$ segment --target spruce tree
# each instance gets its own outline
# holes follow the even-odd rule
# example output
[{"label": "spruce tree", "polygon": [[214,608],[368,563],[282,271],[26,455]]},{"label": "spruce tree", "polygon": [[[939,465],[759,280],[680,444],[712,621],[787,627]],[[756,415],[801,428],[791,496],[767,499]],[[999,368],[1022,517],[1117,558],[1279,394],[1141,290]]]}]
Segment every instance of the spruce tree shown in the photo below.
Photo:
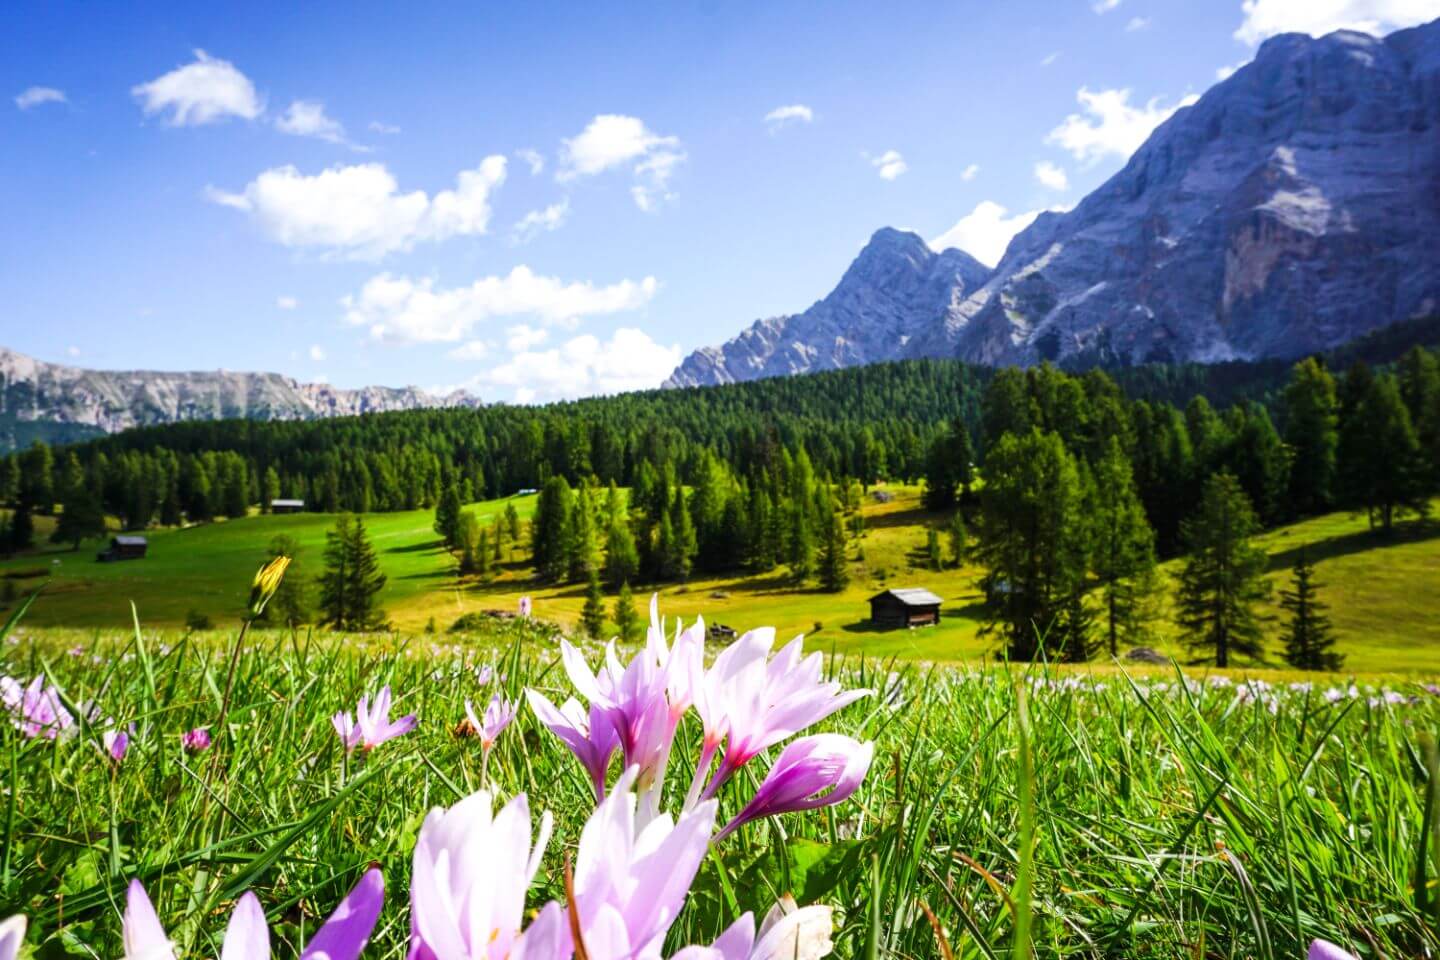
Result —
[{"label": "spruce tree", "polygon": [[1104,633],[1110,656],[1117,656],[1120,642],[1133,643],[1141,639],[1155,608],[1144,594],[1150,586],[1155,566],[1154,535],[1135,489],[1130,461],[1125,456],[1118,438],[1111,437],[1104,455],[1094,466],[1092,482],[1088,486],[1086,517],[1089,564],[1101,592]]},{"label": "spruce tree", "polygon": [[1324,512],[1333,505],[1337,472],[1338,426],[1338,402],[1334,378],[1316,359],[1310,358],[1295,364],[1283,397],[1285,431],[1284,438],[1292,459],[1289,477],[1288,506],[1293,514],[1305,516]]},{"label": "spruce tree", "polygon": [[383,628],[386,623],[385,613],[379,602],[379,595],[388,578],[381,571],[377,553],[369,539],[362,519],[357,516],[353,524],[349,549],[350,555],[348,574],[350,580],[349,595],[351,604],[349,629],[360,630],[374,630]]},{"label": "spruce tree", "polygon": [[569,570],[569,558],[567,552],[569,544],[573,495],[569,485],[562,476],[552,476],[543,486],[537,500],[535,515],[531,527],[533,555],[536,571],[541,579],[553,583],[563,582]]},{"label": "spruce tree", "polygon": [[446,547],[452,550],[459,549],[461,545],[461,525],[462,505],[457,487],[453,484],[446,487],[437,502],[433,527],[435,533],[441,537]]},{"label": "spruce tree", "polygon": [[324,569],[318,579],[321,623],[344,629],[351,609],[350,597],[351,581],[349,574],[349,565],[351,561],[352,517],[348,514],[342,514],[336,518],[335,527],[326,533],[326,545],[323,557]]},{"label": "spruce tree", "polygon": [[969,537],[963,512],[957,508],[953,513],[947,525],[947,535],[949,543],[951,565],[957,568],[963,566],[968,555],[969,543]]},{"label": "spruce tree", "polygon": [[628,581],[621,584],[618,596],[614,604],[613,617],[620,639],[625,642],[630,642],[636,640],[640,634],[641,623],[633,602],[633,597]]},{"label": "spruce tree", "polygon": [[270,513],[272,509],[272,501],[280,497],[280,483],[279,476],[273,466],[268,466],[264,472],[260,487],[260,504],[263,513]]},{"label": "spruce tree", "polygon": [[1201,501],[1194,515],[1183,525],[1182,534],[1189,553],[1181,574],[1176,597],[1177,617],[1186,643],[1224,669],[1236,654],[1256,658],[1262,655],[1262,617],[1256,606],[1270,595],[1270,583],[1264,578],[1268,556],[1249,542],[1259,527],[1247,496],[1234,476],[1224,472],[1212,475],[1203,488]]},{"label": "spruce tree", "polygon": [[827,511],[824,529],[824,539],[821,551],[819,575],[823,589],[830,592],[841,592],[849,585],[850,577],[847,554],[848,550],[845,525],[842,514],[832,503]]},{"label": "spruce tree", "polygon": [[29,502],[21,501],[12,512],[8,526],[8,548],[10,552],[16,552],[28,549],[34,545],[34,523]]},{"label": "spruce tree", "polygon": [[1314,567],[1303,548],[1297,556],[1292,572],[1291,588],[1280,591],[1280,606],[1290,613],[1285,633],[1285,660],[1291,667],[1303,670],[1339,670],[1344,657],[1332,651],[1335,641],[1325,605],[1318,600],[1317,592],[1320,585],[1314,580]]},{"label": "spruce tree", "polygon": [[581,625],[587,635],[593,639],[601,639],[605,624],[605,609],[598,572],[591,571],[588,581],[585,601],[581,614]]},{"label": "spruce tree", "polygon": [[1396,518],[1409,513],[1424,516],[1428,510],[1423,462],[1418,438],[1394,376],[1387,373],[1370,379],[1348,419],[1342,427],[1347,455],[1355,461],[1345,464],[1349,492],[1356,506],[1364,507],[1373,525],[1377,517],[1383,530],[1390,531]]},{"label": "spruce tree", "polygon": [[67,458],[64,480],[61,491],[62,511],[50,541],[56,543],[70,542],[73,550],[78,550],[80,543],[85,539],[103,536],[106,531],[104,514],[99,500],[91,490],[76,455],[72,452]]},{"label": "spruce tree", "polygon": [[639,570],[639,555],[634,536],[627,517],[622,513],[613,517],[607,531],[604,568],[606,580],[613,590],[637,577]]},{"label": "spruce tree", "polygon": [[677,485],[669,519],[672,538],[671,550],[667,560],[668,573],[671,578],[682,580],[689,578],[698,549],[696,531],[692,521],[683,487]]},{"label": "spruce tree", "polygon": [[601,569],[600,544],[595,525],[595,507],[588,483],[579,488],[572,514],[566,551],[568,578],[574,582],[586,581]]},{"label": "spruce tree", "polygon": [[933,571],[941,571],[944,565],[939,532],[932,527],[926,530],[926,560],[928,568]]}]

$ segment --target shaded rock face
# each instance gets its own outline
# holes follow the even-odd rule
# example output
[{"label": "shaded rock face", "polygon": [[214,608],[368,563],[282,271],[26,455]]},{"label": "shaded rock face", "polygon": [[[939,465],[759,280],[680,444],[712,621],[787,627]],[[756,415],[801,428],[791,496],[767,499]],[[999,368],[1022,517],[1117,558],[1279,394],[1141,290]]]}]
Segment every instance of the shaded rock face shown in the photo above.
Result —
[{"label": "shaded rock face", "polygon": [[[1382,38],[1342,31],[1317,39],[1297,34],[1274,37],[1262,45],[1254,60],[1157,128],[1122,170],[1066,214],[1046,213],[1014,238],[993,273],[978,265],[946,298],[886,299],[886,314],[852,314],[845,342],[871,344],[865,351],[821,350],[810,336],[809,319],[843,292],[863,309],[872,299],[846,289],[852,271],[831,296],[800,316],[761,322],[728,345],[695,353],[677,371],[671,383],[712,383],[818,368],[782,358],[811,359],[811,350],[836,364],[915,356],[957,357],[981,363],[1212,361],[1269,357],[1289,358],[1332,347],[1398,320],[1440,312],[1440,21]],[[918,268],[905,287],[928,289]]]},{"label": "shaded rock face", "polygon": [[90,370],[45,362],[0,347],[0,418],[11,421],[73,424],[114,432],[136,426],[200,419],[308,419],[395,410],[471,405],[479,402],[462,391],[439,398],[414,387],[399,388],[369,387],[353,390],[339,389],[325,384],[303,383],[271,373],[111,371]]},{"label": "shaded rock face", "polygon": [[935,253],[916,234],[885,228],[876,232],[833,291],[803,313],[760,320],[722,347],[700,349],[685,360],[666,384],[670,386],[728,383],[765,377],[832,369],[911,356],[908,346],[951,313],[988,278],[990,270],[960,249]]}]

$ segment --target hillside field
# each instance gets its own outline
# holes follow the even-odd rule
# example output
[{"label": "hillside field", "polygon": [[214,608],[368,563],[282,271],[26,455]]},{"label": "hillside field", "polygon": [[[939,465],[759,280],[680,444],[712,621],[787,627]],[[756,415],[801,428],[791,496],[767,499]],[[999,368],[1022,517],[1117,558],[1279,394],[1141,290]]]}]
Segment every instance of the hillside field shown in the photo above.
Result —
[{"label": "hillside field", "polygon": [[[841,594],[795,587],[782,569],[756,577],[700,578],[659,588],[666,611],[690,619],[697,615],[740,629],[773,623],[782,636],[805,633],[816,648],[884,657],[961,661],[989,658],[995,645],[979,633],[985,621],[977,566],[933,572],[925,567],[926,526],[940,521],[920,508],[919,487],[885,486],[889,503],[868,495],[863,506],[867,533],[851,544],[852,582]],[[179,529],[150,531],[150,553],[144,560],[106,564],[93,560],[100,543],[85,544],[79,552],[53,547],[0,562],[0,572],[23,592],[50,571],[53,580],[26,617],[27,626],[116,627],[129,621],[131,599],[148,626],[179,626],[191,610],[208,615],[220,627],[238,612],[270,538],[282,532],[297,538],[303,550],[293,571],[312,578],[321,567],[325,533],[334,517],[318,514],[252,517]],[[1277,596],[1297,550],[1311,551],[1349,671],[1435,674],[1440,666],[1440,523],[1404,524],[1390,537],[1367,530],[1364,517],[1337,513],[1269,531],[1257,540],[1270,553]],[[432,531],[432,510],[368,515],[364,519],[388,579],[382,600],[395,627],[406,632],[421,631],[431,619],[443,631],[463,612],[514,609],[521,595],[533,595],[538,616],[568,624],[577,620],[584,598],[583,585],[545,586],[534,583],[524,549],[517,549],[490,584],[458,578],[455,562]],[[868,596],[887,586],[925,586],[945,599],[942,625],[914,630],[875,631],[868,626]],[[1184,659],[1172,625],[1161,619],[1154,646]],[[503,512],[509,500],[497,499],[468,506],[485,523]],[[1173,559],[1162,567],[1166,616],[1171,581],[1181,562]],[[534,512],[534,496],[512,498],[523,518]],[[1270,648],[1278,663],[1280,620],[1270,624]],[[650,589],[636,589],[637,605],[642,605]]]}]

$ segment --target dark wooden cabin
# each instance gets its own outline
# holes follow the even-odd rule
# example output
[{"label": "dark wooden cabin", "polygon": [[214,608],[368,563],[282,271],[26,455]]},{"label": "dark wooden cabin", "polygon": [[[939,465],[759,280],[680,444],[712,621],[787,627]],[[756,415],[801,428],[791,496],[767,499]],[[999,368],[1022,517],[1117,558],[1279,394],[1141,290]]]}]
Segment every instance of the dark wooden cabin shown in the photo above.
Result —
[{"label": "dark wooden cabin", "polygon": [[883,628],[894,628],[936,625],[940,622],[940,612],[941,598],[924,588],[901,588],[886,590],[870,598],[872,625]]},{"label": "dark wooden cabin", "polygon": [[119,535],[112,538],[111,543],[108,549],[97,554],[97,561],[106,562],[144,558],[148,548],[148,543],[145,537],[130,535]]}]

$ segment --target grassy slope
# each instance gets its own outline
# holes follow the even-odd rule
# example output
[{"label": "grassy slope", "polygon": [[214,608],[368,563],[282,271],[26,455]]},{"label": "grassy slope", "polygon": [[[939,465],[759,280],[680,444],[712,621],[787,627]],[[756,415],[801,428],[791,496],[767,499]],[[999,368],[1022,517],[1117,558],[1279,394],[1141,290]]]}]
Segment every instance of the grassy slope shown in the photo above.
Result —
[{"label": "grassy slope", "polygon": [[[660,589],[665,612],[744,628],[773,623],[782,637],[806,632],[814,646],[873,655],[960,660],[987,657],[992,644],[977,634],[984,621],[975,566],[935,573],[923,568],[924,525],[934,519],[920,509],[917,488],[892,487],[892,503],[866,502],[867,531],[850,588],[839,594],[794,589],[780,571],[763,577],[701,578]],[[134,598],[147,624],[178,624],[192,608],[220,621],[238,611],[269,538],[283,530],[302,542],[300,568],[308,577],[317,573],[330,516],[261,517],[151,534],[150,557],[136,563],[96,564],[91,549],[23,557],[0,564],[0,573],[57,559],[54,584],[26,619],[30,625],[115,626],[128,620],[128,600]],[[1363,518],[1338,513],[1278,529],[1259,539],[1270,554],[1278,590],[1299,547],[1310,548],[1350,670],[1440,672],[1440,525],[1408,526],[1390,538],[1368,532]],[[419,629],[433,616],[442,629],[464,611],[513,608],[521,595],[533,594],[539,614],[562,621],[575,621],[583,603],[582,586],[536,587],[524,563],[508,564],[493,583],[483,586],[457,581],[452,559],[439,548],[428,511],[375,515],[365,518],[389,579],[383,600],[393,621],[402,629]],[[886,585],[927,587],[946,599],[943,623],[937,628],[876,632],[867,628],[867,597]],[[503,511],[506,500],[474,504],[470,509],[486,520]],[[1172,626],[1162,625],[1155,645],[1179,655]],[[515,499],[523,517],[533,511],[534,497]],[[1278,623],[1272,625],[1271,649],[1279,650]],[[1174,560],[1163,568],[1167,578],[1179,569]]]}]

